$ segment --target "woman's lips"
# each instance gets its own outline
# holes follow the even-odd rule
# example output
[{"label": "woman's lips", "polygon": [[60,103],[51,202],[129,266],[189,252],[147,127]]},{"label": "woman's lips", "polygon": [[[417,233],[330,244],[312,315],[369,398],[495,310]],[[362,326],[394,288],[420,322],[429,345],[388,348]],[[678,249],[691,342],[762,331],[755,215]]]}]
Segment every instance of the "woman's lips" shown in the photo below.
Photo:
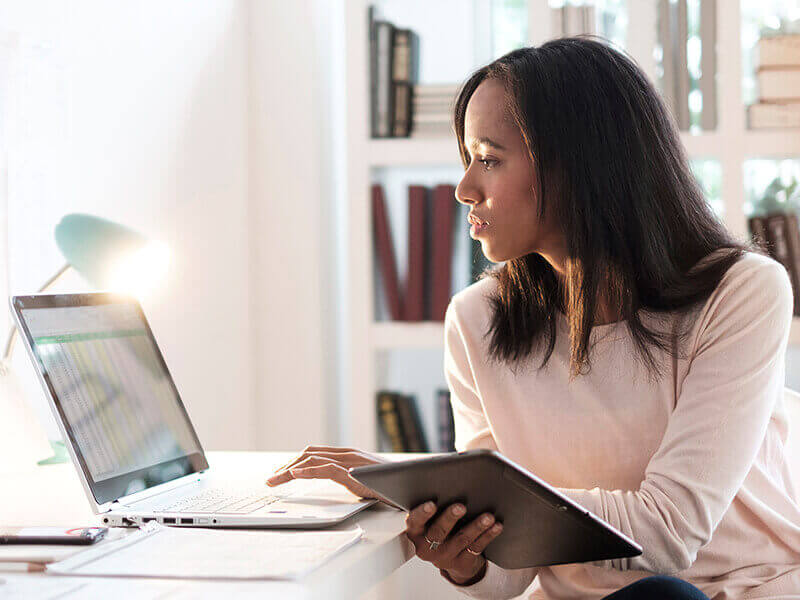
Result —
[{"label": "woman's lips", "polygon": [[483,224],[479,224],[475,222],[471,223],[470,233],[473,237],[479,235],[483,232],[489,227],[488,223]]}]

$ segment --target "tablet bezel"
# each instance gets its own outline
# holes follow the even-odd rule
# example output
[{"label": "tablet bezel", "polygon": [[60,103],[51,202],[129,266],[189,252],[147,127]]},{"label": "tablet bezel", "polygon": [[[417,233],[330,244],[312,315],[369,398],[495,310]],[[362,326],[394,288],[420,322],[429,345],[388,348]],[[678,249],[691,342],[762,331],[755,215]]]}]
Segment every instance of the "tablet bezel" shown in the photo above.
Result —
[{"label": "tablet bezel", "polygon": [[[569,528],[570,521],[588,534],[586,543],[604,544],[608,548],[623,549],[611,556],[607,551],[605,556],[586,557],[574,562],[584,562],[642,555],[642,547],[624,534],[529,471],[494,450],[476,449],[467,451],[352,468],[349,473],[358,481],[408,511],[426,500],[435,500],[439,512],[456,499],[467,505],[467,513],[455,527],[460,527],[480,514],[470,504],[469,480],[470,472],[475,473],[475,461],[490,461],[486,468],[502,469],[502,479],[508,482],[509,488],[496,490],[499,498],[517,488],[547,504],[549,511],[540,510],[534,505],[518,508],[518,512],[548,513],[554,511],[554,520],[563,519],[562,523]],[[485,549],[486,558],[505,568],[513,569],[567,563],[561,562],[529,564],[536,553],[522,543],[513,549],[502,548],[502,534]],[[463,481],[462,489],[422,489],[418,483],[443,465],[462,465],[457,468],[463,475],[457,478],[456,488]],[[450,499],[440,504],[439,498]],[[473,497],[482,493],[473,491]]]}]

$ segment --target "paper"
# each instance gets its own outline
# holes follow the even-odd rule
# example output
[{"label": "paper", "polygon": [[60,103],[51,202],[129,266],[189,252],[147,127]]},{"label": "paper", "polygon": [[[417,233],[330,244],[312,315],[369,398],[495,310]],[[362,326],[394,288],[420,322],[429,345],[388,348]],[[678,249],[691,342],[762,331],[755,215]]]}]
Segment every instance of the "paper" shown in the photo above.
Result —
[{"label": "paper", "polygon": [[182,597],[184,583],[170,582],[127,581],[124,587],[113,581],[69,580],[39,576],[15,577],[1,587],[0,596],[5,600],[29,600],[33,598],[40,600],[94,600],[98,598],[113,598],[117,600],[161,600],[165,598],[176,599]]},{"label": "paper", "polygon": [[48,566],[48,573],[68,575],[223,579],[297,579],[310,572],[361,539],[364,531],[359,527],[343,531],[303,531],[202,529],[165,527],[154,521],[125,538],[79,554]]}]

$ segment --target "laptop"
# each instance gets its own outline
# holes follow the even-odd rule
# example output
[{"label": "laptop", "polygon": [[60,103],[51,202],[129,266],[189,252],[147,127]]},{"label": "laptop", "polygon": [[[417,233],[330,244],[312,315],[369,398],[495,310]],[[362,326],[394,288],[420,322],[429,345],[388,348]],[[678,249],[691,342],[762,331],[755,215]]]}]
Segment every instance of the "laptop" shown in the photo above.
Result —
[{"label": "laptop", "polygon": [[252,484],[234,488],[224,474],[212,473],[198,437],[138,301],[132,297],[110,293],[16,295],[11,298],[13,315],[92,507],[107,526],[139,526],[151,520],[171,526],[267,528],[273,527],[316,528],[338,523],[377,501],[358,499],[334,482],[319,480],[297,480],[275,489],[265,486],[265,473],[253,473]]}]

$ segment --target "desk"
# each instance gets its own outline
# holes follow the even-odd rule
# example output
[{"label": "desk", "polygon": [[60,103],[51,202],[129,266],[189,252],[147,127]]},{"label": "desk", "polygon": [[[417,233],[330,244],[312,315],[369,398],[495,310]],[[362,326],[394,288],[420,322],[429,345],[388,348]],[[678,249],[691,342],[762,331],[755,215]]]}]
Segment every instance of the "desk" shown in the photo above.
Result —
[{"label": "desk", "polygon": [[[358,523],[366,533],[361,541],[298,582],[258,581],[236,581],[146,580],[166,582],[180,588],[187,598],[218,598],[226,596],[240,598],[277,598],[288,600],[355,598],[362,596],[413,557],[413,547],[405,536],[405,513],[380,504],[365,510],[332,529],[340,528],[347,529]],[[93,514],[72,463],[31,468],[31,472],[0,476],[3,492],[0,496],[0,518],[5,525],[36,525],[75,526],[100,524],[98,517]],[[207,456],[213,470],[233,482],[244,481],[246,476],[266,476],[291,457],[291,453],[211,452]],[[9,567],[0,563],[0,576],[11,583],[32,581],[36,578],[56,579],[56,577],[38,573],[8,572]],[[88,578],[57,577],[67,583],[75,580],[86,582]],[[0,597],[4,596],[4,585],[0,585]],[[114,578],[118,582],[131,581],[124,578]]]}]

